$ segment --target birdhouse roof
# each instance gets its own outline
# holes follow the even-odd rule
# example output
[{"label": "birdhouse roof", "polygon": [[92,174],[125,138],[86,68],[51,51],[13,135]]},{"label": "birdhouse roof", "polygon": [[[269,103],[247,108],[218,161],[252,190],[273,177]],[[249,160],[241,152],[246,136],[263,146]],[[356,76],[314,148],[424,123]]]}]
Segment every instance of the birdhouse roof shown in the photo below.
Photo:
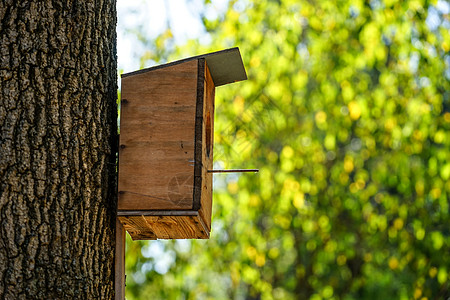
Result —
[{"label": "birdhouse roof", "polygon": [[247,79],[246,73],[240,53],[239,48],[236,47],[228,49],[188,58],[140,70],[123,74],[121,76],[122,78],[148,72],[193,60],[204,58],[206,61],[212,77],[215,87]]}]

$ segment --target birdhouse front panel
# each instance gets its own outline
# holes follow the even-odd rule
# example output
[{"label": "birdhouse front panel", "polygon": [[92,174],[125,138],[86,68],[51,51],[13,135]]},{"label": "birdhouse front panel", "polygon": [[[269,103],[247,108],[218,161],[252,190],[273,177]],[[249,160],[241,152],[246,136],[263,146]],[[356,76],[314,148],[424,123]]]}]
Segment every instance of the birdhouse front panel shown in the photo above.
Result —
[{"label": "birdhouse front panel", "polygon": [[193,60],[188,62],[122,78],[122,90],[119,157],[119,210],[189,210],[193,208],[195,133],[197,102],[198,62]]},{"label": "birdhouse front panel", "polygon": [[118,218],[133,239],[155,239],[208,238],[211,230],[212,202],[212,174],[208,171],[213,169],[214,119],[214,99],[216,86],[247,79],[238,48],[226,50],[187,59],[122,75],[119,160],[118,205]]}]

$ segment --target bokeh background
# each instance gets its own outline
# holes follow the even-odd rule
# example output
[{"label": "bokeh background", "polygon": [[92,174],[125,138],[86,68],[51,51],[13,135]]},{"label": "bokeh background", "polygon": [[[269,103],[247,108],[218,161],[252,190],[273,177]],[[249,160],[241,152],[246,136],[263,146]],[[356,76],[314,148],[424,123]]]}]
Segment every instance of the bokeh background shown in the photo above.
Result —
[{"label": "bokeh background", "polygon": [[239,46],[249,79],[216,89],[215,141],[215,166],[226,168],[260,168],[260,174],[214,175],[213,226],[210,240],[146,241],[127,242],[126,263],[127,282],[126,299],[450,299],[450,232],[449,209],[450,187],[450,5],[448,1],[396,0],[345,1],[287,0],[231,0],[135,1],[119,1],[118,48],[120,72],[127,72],[191,56]]}]

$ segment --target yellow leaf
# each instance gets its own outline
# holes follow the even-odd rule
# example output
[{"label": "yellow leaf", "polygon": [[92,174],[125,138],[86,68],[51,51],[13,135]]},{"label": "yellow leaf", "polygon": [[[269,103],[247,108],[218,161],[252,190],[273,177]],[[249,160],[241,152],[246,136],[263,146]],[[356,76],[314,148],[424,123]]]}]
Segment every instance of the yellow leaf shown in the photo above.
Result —
[{"label": "yellow leaf", "polygon": [[361,115],[361,109],[359,105],[356,101],[353,101],[348,104],[348,108],[350,115],[351,119],[354,120],[358,120]]}]

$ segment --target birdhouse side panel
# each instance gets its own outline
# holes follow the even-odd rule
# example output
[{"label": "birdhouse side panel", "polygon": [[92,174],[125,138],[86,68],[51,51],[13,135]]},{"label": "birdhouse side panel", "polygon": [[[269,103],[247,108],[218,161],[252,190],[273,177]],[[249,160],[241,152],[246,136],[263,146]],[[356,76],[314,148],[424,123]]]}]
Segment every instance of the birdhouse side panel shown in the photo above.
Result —
[{"label": "birdhouse side panel", "polygon": [[202,174],[201,197],[201,206],[199,213],[206,225],[209,231],[211,230],[212,205],[213,189],[213,175],[207,171],[213,169],[213,156],[214,134],[214,108],[215,86],[207,64],[205,64],[204,92],[202,130],[202,137],[204,142],[202,144],[202,168],[201,172]]},{"label": "birdhouse side panel", "polygon": [[196,60],[187,62],[126,77],[122,79],[122,93],[120,131],[119,166],[119,210],[183,210],[192,209],[193,203],[195,126],[198,68]]}]

